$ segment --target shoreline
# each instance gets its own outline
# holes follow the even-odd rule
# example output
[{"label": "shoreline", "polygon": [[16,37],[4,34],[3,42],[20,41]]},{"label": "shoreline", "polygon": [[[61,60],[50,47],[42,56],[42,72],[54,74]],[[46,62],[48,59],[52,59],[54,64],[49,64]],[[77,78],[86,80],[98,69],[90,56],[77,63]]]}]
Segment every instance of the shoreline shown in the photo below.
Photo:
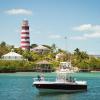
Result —
[{"label": "shoreline", "polygon": [[[51,73],[51,71],[50,72],[43,72],[35,71],[29,70],[31,71],[27,70],[29,71],[1,71],[0,73],[11,73],[24,72],[29,72],[42,73]],[[80,72],[85,73],[91,72],[89,73],[94,72],[100,72],[100,70],[97,71],[93,70],[91,71],[80,71],[75,73],[82,73]],[[52,71],[52,72],[56,72],[54,71]]]},{"label": "shoreline", "polygon": [[100,72],[100,71],[89,71],[92,72]]}]

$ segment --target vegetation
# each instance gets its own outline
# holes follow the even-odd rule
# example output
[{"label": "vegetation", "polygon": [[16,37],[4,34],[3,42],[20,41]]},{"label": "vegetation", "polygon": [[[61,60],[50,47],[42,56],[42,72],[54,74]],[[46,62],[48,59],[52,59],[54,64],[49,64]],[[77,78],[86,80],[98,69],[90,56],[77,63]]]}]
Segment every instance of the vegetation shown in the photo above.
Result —
[{"label": "vegetation", "polygon": [[0,63],[0,72],[6,72],[6,71],[10,72],[23,71],[32,71],[33,68],[35,64],[33,63],[35,62],[23,61],[9,61],[1,60]]},{"label": "vegetation", "polygon": [[[32,71],[35,66],[36,66],[36,62],[43,60],[47,60],[47,61],[52,63],[53,66],[51,67],[54,69],[56,69],[61,61],[66,61],[71,60],[73,66],[76,67],[80,68],[81,69],[97,70],[100,70],[100,58],[96,58],[87,54],[86,52],[82,51],[81,51],[77,48],[75,49],[73,54],[70,53],[61,49],[57,49],[56,45],[54,44],[50,46],[48,45],[42,45],[44,46],[50,49],[49,50],[49,51],[42,54],[37,53],[33,51],[27,51],[29,50],[24,51],[20,48],[16,48],[14,49],[14,47],[15,46],[8,45],[4,42],[1,42],[0,47],[0,57],[5,54],[11,51],[12,47],[14,50],[16,52],[20,54],[24,56],[23,57],[27,60],[19,61],[10,61],[0,60],[0,72],[9,72],[24,71]],[[63,59],[59,59],[58,62],[55,58],[56,54],[59,54],[57,53],[62,53],[64,54]],[[32,48],[36,47],[38,45],[36,44],[32,44],[31,47]]]}]

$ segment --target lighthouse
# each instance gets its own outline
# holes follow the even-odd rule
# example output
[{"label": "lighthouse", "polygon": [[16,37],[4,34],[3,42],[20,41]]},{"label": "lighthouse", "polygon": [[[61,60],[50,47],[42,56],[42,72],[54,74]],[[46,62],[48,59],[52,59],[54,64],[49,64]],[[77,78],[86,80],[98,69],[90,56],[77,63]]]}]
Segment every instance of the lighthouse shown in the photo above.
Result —
[{"label": "lighthouse", "polygon": [[21,46],[22,50],[30,50],[30,40],[29,29],[28,20],[23,20],[21,28]]}]

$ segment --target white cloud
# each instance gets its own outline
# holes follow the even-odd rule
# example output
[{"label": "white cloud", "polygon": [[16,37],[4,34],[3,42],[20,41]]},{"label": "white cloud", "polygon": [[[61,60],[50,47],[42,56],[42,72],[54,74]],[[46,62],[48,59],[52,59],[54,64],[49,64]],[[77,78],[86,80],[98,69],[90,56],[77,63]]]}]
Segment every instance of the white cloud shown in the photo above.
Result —
[{"label": "white cloud", "polygon": [[79,31],[83,31],[90,30],[92,26],[90,25],[92,24],[84,24],[82,25],[81,25],[77,27],[73,28],[74,30]]},{"label": "white cloud", "polygon": [[95,38],[100,38],[100,33],[99,32],[97,33],[85,34],[81,35],[83,36],[78,36],[70,37],[70,39],[77,40],[83,40]]},{"label": "white cloud", "polygon": [[88,24],[84,24],[73,28],[74,30],[79,31],[100,31],[100,25],[96,25]]},{"label": "white cloud", "polygon": [[70,37],[70,39],[75,40],[83,40],[87,39],[83,36],[73,36],[75,37]]},{"label": "white cloud", "polygon": [[32,15],[32,11],[31,10],[21,9],[12,9],[5,11],[6,14],[13,15]]},{"label": "white cloud", "polygon": [[62,37],[59,35],[50,35],[49,38],[56,39],[60,39]]},{"label": "white cloud", "polygon": [[70,39],[77,40],[84,40],[94,38],[100,38],[100,25],[84,24],[77,27],[72,28],[76,31],[85,32],[85,35],[83,32],[83,35],[78,36],[70,37]]},{"label": "white cloud", "polygon": [[82,35],[87,38],[100,38],[100,33],[96,32],[97,33],[87,34]]}]

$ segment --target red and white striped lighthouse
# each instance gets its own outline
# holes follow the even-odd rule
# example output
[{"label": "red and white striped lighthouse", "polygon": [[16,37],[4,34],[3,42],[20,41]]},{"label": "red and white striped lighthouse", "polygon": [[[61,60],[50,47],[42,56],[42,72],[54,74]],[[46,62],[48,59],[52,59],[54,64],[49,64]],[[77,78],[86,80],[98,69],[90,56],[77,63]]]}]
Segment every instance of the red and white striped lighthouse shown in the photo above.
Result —
[{"label": "red and white striped lighthouse", "polygon": [[24,50],[29,50],[30,48],[30,42],[29,29],[28,20],[23,20],[22,24],[21,37],[21,48]]}]

